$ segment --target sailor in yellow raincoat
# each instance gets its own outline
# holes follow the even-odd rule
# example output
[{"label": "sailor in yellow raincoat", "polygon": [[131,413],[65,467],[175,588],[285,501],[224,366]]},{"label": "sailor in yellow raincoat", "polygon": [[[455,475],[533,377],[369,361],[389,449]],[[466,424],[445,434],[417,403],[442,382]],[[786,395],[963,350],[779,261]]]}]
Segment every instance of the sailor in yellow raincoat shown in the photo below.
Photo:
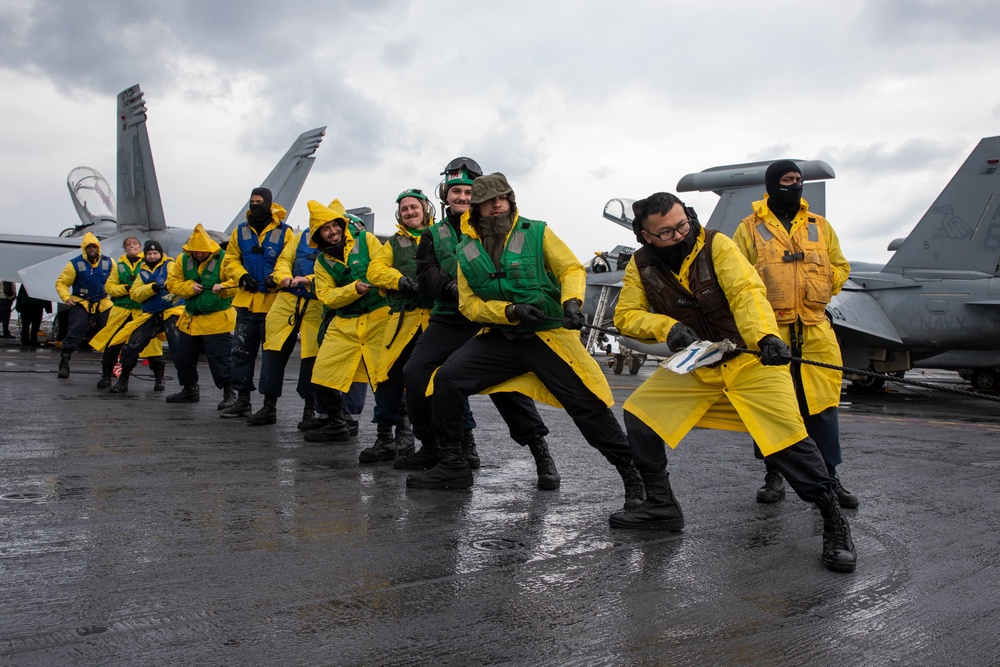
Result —
[{"label": "sailor in yellow raincoat", "polygon": [[780,336],[762,281],[731,240],[715,230],[702,230],[695,212],[670,193],[658,193],[634,203],[633,227],[641,246],[627,266],[614,320],[620,333],[634,338],[665,342],[676,352],[697,341],[732,341],[737,347],[760,350],[759,356],[732,351],[715,364],[680,375],[660,367],[624,403],[625,423],[632,454],[646,484],[647,500],[640,509],[613,514],[610,523],[613,528],[652,528],[679,530],[684,526],[683,515],[670,487],[664,442],[675,448],[693,426],[751,432],[764,454],[772,460],[802,499],[816,504],[824,518],[823,562],[831,570],[849,572],[855,569],[856,556],[848,525],[837,502],[834,483],[813,440],[809,439],[797,407],[790,374],[779,366],[788,364],[792,354]]},{"label": "sailor in yellow raincoat", "polygon": [[[286,209],[272,201],[272,193],[268,188],[259,187],[252,190],[245,221],[240,223],[233,231],[227,247],[223,269],[223,276],[239,285],[232,301],[237,313],[236,326],[233,333],[232,366],[232,383],[238,395],[233,405],[225,407],[219,415],[224,418],[245,418],[252,413],[251,394],[255,387],[254,378],[256,359],[266,335],[266,315],[276,297],[279,286],[272,275],[278,258],[286,246],[293,243],[294,232],[284,221],[287,215]],[[262,375],[266,372],[262,361]]]},{"label": "sailor in yellow raincoat", "polygon": [[[120,355],[121,371],[117,382],[108,392],[114,394],[127,393],[129,389],[129,378],[139,359],[140,353],[157,336],[166,338],[171,344],[172,349],[176,349],[176,321],[183,309],[183,301],[168,291],[166,287],[167,275],[174,259],[164,254],[161,244],[154,240],[147,240],[143,247],[144,255],[143,262],[129,292],[130,299],[139,305],[140,313],[134,317],[111,340],[112,346],[126,340]],[[161,352],[159,356],[149,357],[149,365],[154,374],[154,391],[165,391],[165,364]]]},{"label": "sailor in yellow raincoat", "polygon": [[215,385],[223,391],[223,400],[216,406],[220,410],[231,404],[234,394],[232,387],[230,358],[236,314],[232,305],[235,282],[223,279],[222,270],[225,254],[218,243],[209,236],[202,225],[197,224],[187,242],[182,246],[183,252],[170,267],[166,284],[168,291],[184,300],[184,308],[176,322],[177,336],[176,347],[171,351],[181,391],[167,396],[166,403],[194,403],[200,400],[199,376],[197,369],[199,354],[204,352]]},{"label": "sailor in yellow raincoat", "polygon": [[316,388],[317,403],[330,420],[323,428],[307,431],[304,435],[305,440],[311,442],[344,442],[350,439],[350,431],[343,414],[343,393],[348,392],[354,382],[369,381],[377,368],[379,352],[382,347],[389,308],[384,297],[367,280],[367,269],[381,247],[379,240],[372,234],[362,230],[356,238],[348,228],[348,218],[343,206],[336,198],[329,207],[315,201],[308,201],[310,216],[310,244],[320,248],[314,270],[314,283],[317,297],[326,307],[335,310],[335,315],[327,327],[314,365],[312,381]]},{"label": "sailor in yellow raincoat", "polygon": [[[791,346],[793,356],[837,366],[843,365],[839,345],[825,312],[831,297],[839,292],[849,276],[850,266],[842,253],[836,233],[824,217],[809,211],[808,203],[802,197],[802,177],[800,168],[791,160],[782,160],[770,164],[765,173],[766,196],[753,204],[754,213],[744,219],[732,237],[742,254],[757,270],[767,288],[768,299],[774,310],[781,338]],[[835,479],[838,499],[842,507],[857,508],[859,499],[841,485],[836,468],[842,461],[837,410],[840,400],[842,371],[796,364],[791,368],[801,413],[808,433],[818,446],[831,476]],[[765,459],[765,483],[757,493],[757,502],[770,503],[783,499],[785,493],[781,473]],[[759,449],[755,448],[757,457],[762,458]]]},{"label": "sailor in yellow raincoat", "polygon": [[483,332],[458,349],[437,371],[431,391],[434,432],[441,446],[438,466],[407,477],[407,486],[414,488],[468,488],[473,482],[471,470],[462,453],[465,400],[471,394],[495,391],[519,391],[566,410],[590,445],[596,448],[617,469],[625,485],[626,507],[640,505],[644,494],[621,427],[610,409],[614,400],[603,372],[582,345],[578,331],[586,321],[580,310],[586,287],[586,271],[570,250],[544,222],[523,218],[516,207],[513,191],[503,174],[496,173],[474,179],[470,207],[461,221],[463,236],[457,247],[459,303],[460,312],[470,320],[487,325]]},{"label": "sailor in yellow raincoat", "polygon": [[375,399],[374,416],[377,432],[375,443],[358,454],[360,463],[384,461],[406,456],[414,452],[414,438],[405,409],[403,369],[421,334],[427,327],[434,300],[428,295],[419,293],[416,280],[416,253],[421,240],[434,222],[433,205],[420,189],[409,189],[396,196],[397,232],[389,238],[369,264],[367,275],[368,282],[385,294],[390,310],[376,369],[372,381]]},{"label": "sailor in yellow raincoat", "polygon": [[56,280],[56,290],[61,300],[70,307],[67,313],[67,329],[62,344],[58,375],[61,380],[70,376],[69,362],[73,353],[82,343],[88,332],[97,332],[106,325],[109,309],[113,306],[105,290],[105,285],[113,270],[114,264],[110,258],[101,254],[100,242],[94,234],[87,232],[81,240],[81,255],[70,260]]},{"label": "sailor in yellow raincoat", "polygon": [[[129,236],[123,242],[124,253],[117,261],[105,285],[106,292],[113,301],[113,305],[109,312],[107,323],[90,341],[91,348],[103,352],[102,361],[102,375],[96,387],[102,389],[111,387],[114,367],[117,362],[121,348],[127,340],[127,336],[118,338],[117,344],[112,345],[111,342],[126,324],[141,313],[141,305],[131,300],[129,291],[143,264],[142,245],[137,237]],[[162,344],[158,338],[153,338],[139,356],[145,358],[162,356]]]}]

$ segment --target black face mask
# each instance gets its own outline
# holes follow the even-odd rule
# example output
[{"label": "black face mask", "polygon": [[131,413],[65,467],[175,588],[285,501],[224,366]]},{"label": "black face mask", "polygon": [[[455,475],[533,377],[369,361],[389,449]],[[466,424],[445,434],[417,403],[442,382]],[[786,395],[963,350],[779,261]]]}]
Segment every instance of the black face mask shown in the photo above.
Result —
[{"label": "black face mask", "polygon": [[690,229],[687,236],[681,242],[671,246],[665,247],[648,246],[651,250],[655,259],[675,273],[678,273],[681,265],[686,257],[690,254],[693,249],[701,230],[700,223],[696,220],[692,220]]},{"label": "black face mask", "polygon": [[774,193],[769,193],[768,206],[775,214],[794,215],[799,211],[803,187],[801,183],[797,183],[789,186],[784,186],[780,185],[774,189]]},{"label": "black face mask", "polygon": [[250,214],[249,218],[249,222],[257,226],[265,224],[271,220],[272,214],[271,216],[270,206],[263,203],[258,204],[250,204],[249,207]]}]

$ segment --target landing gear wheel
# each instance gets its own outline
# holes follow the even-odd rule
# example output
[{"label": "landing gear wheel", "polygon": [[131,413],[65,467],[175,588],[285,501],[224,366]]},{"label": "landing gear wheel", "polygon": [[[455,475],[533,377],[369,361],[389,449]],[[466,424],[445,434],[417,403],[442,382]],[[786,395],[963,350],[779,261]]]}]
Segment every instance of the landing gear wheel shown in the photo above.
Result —
[{"label": "landing gear wheel", "polygon": [[630,361],[629,371],[632,376],[638,374],[639,370],[644,364],[646,360],[646,355],[642,354],[632,354]]},{"label": "landing gear wheel", "polygon": [[997,372],[990,369],[978,369],[973,372],[971,379],[971,384],[976,390],[985,391],[994,391],[1000,388],[1000,377]]},{"label": "landing gear wheel", "polygon": [[614,361],[613,370],[614,374],[622,374],[624,367],[624,357],[621,353],[614,356]]},{"label": "landing gear wheel", "polygon": [[852,386],[861,391],[873,393],[880,391],[884,388],[885,382],[884,378],[879,378],[868,376],[864,376],[852,380]]}]

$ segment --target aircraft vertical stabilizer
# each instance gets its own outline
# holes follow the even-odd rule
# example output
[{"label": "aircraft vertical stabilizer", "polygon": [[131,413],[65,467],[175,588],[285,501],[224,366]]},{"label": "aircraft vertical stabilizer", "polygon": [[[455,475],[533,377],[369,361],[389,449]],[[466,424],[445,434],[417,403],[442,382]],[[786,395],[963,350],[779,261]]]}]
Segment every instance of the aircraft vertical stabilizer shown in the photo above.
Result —
[{"label": "aircraft vertical stabilizer", "polygon": [[[294,141],[288,150],[260,185],[271,190],[273,202],[282,206],[289,214],[311,169],[315,159],[313,155],[325,136],[326,125],[303,133]],[[229,235],[237,225],[244,221],[248,206],[244,205],[224,232]]]},{"label": "aircraft vertical stabilizer", "polygon": [[921,270],[971,271],[996,276],[1000,254],[1000,137],[983,138],[968,158],[907,237],[898,246],[893,256],[884,268],[884,272],[910,275]]},{"label": "aircraft vertical stabilizer", "polygon": [[146,108],[142,92],[138,84],[121,92],[117,99],[118,120],[117,143],[118,154],[117,159],[118,176],[117,198],[118,202],[117,221],[119,232],[138,232],[167,229],[146,126]]}]

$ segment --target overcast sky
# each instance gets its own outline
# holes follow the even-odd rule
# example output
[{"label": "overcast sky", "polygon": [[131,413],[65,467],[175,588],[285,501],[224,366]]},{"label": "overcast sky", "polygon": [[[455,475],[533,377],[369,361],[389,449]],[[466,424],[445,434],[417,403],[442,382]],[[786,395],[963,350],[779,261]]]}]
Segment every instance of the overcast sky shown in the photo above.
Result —
[{"label": "overcast sky", "polygon": [[[600,218],[606,200],[674,190],[681,176],[717,165],[785,157],[826,160],[838,174],[827,186],[828,211],[849,260],[886,261],[888,241],[906,235],[980,139],[1000,133],[1000,1],[945,2],[912,0],[813,2],[539,2],[468,3],[390,0],[300,0],[294,3],[230,0],[0,0],[0,233],[54,234],[78,222],[65,185],[66,174],[77,165],[93,166],[115,184],[115,94],[140,83],[148,108],[148,127],[168,226],[224,229],[299,132],[326,124],[327,134],[289,223],[306,226],[308,198],[374,208],[377,233],[392,231],[395,195],[411,186],[433,191],[445,162],[458,155],[471,155],[487,170],[507,173],[523,216],[546,220],[585,262],[595,251],[635,242],[630,233]],[[693,193],[682,195],[706,220],[718,197]]]}]

